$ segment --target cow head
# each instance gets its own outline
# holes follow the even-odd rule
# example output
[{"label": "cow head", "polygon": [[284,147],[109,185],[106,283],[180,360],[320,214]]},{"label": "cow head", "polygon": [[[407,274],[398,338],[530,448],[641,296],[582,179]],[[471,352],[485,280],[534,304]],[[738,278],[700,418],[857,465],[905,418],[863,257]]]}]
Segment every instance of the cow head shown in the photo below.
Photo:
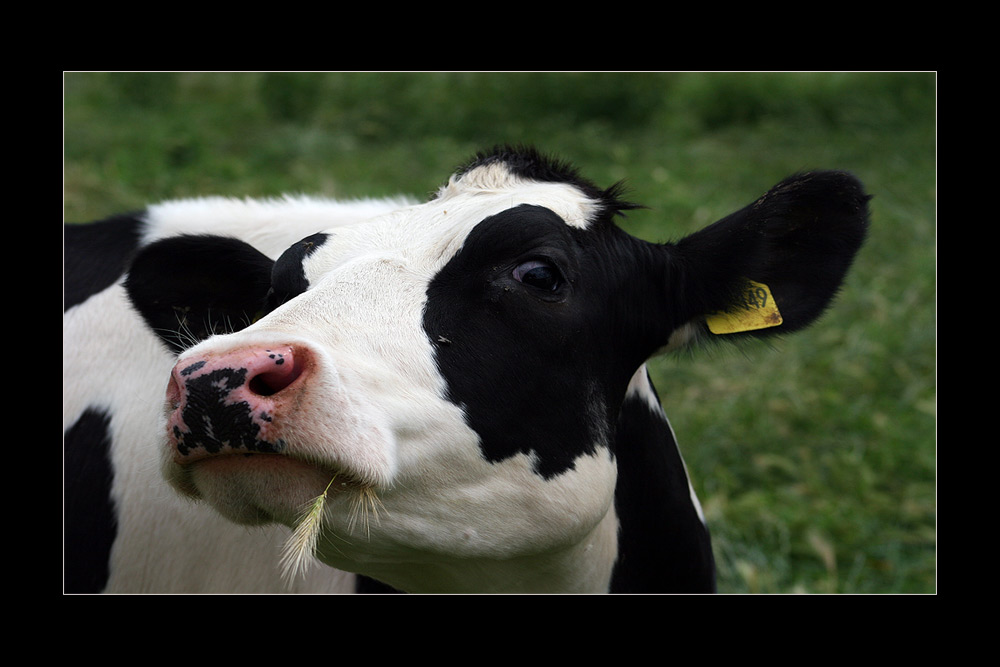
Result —
[{"label": "cow head", "polygon": [[[180,353],[167,392],[167,429],[163,451],[167,479],[183,493],[206,500],[233,522],[297,524],[308,502],[328,490],[316,555],[334,567],[367,574],[404,590],[464,590],[473,582],[482,590],[516,589],[587,590],[606,586],[616,547],[616,418],[629,384],[648,356],[707,334],[712,317],[743,310],[748,292],[777,304],[780,318],[718,336],[766,335],[795,330],[811,322],[831,300],[865,235],[867,199],[856,180],[843,173],[804,174],[785,181],[743,210],[677,243],[651,244],[628,235],[614,224],[614,217],[633,206],[621,199],[617,187],[602,191],[565,166],[528,151],[498,151],[480,156],[450,179],[430,201],[348,226],[332,225],[296,243],[274,262],[243,242],[215,237],[176,237],[150,244],[135,260],[127,282],[136,309],[173,345],[184,334],[201,341]],[[205,337],[220,327],[238,331]]]}]

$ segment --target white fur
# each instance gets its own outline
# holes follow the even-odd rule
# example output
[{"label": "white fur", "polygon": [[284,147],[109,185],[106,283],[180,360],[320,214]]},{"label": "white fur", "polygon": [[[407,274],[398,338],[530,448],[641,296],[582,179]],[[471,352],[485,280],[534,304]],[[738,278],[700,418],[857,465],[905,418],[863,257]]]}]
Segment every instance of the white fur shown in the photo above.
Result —
[{"label": "white fur", "polygon": [[147,217],[150,222],[142,239],[143,244],[167,237],[186,234],[211,234],[234,237],[245,241],[267,256],[276,258],[293,243],[320,230],[362,222],[387,212],[414,204],[414,200],[405,197],[343,201],[305,196],[286,195],[280,198],[262,199],[210,197],[176,200],[159,203],[149,207]]}]

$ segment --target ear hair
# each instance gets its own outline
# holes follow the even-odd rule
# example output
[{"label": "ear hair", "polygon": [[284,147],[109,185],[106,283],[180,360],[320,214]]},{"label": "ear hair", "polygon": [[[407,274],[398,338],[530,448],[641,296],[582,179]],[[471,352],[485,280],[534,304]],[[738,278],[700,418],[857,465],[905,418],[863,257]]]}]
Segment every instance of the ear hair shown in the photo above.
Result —
[{"label": "ear hair", "polygon": [[868,196],[855,176],[844,172],[816,172],[795,175],[781,182],[749,206],[681,240],[673,247],[670,294],[679,304],[676,325],[691,320],[701,320],[714,313],[727,312],[739,315],[750,308],[776,308],[775,312],[752,313],[756,318],[770,317],[768,326],[721,331],[720,335],[747,334],[756,336],[795,331],[811,324],[832,301],[866,236],[869,223]]}]

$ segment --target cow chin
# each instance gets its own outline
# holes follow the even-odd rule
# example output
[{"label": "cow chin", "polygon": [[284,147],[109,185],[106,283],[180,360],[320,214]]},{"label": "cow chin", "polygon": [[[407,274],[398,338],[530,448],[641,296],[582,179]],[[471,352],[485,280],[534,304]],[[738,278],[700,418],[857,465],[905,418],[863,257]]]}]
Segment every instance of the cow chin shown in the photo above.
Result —
[{"label": "cow chin", "polygon": [[186,466],[168,465],[167,478],[172,486],[184,495],[207,502],[228,520],[245,525],[261,525],[271,523],[294,525],[310,502],[322,493],[336,473],[286,456],[271,454],[236,454],[209,458]]}]

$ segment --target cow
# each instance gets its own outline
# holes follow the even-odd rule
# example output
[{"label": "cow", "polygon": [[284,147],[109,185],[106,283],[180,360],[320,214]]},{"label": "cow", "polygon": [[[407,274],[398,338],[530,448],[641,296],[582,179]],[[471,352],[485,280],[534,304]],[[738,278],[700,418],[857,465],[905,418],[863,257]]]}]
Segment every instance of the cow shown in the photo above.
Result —
[{"label": "cow", "polygon": [[[647,242],[624,232],[615,219],[641,207],[626,200],[621,184],[600,188],[567,163],[525,147],[501,147],[475,155],[423,203],[407,199],[340,201],[292,196],[265,200],[210,198],[164,202],[138,213],[65,228],[64,393],[65,591],[122,592],[698,593],[715,591],[715,570],[708,528],[671,428],[645,366],[650,357],[712,340],[734,341],[793,333],[812,323],[831,304],[868,232],[868,196],[858,179],[845,171],[795,173],[732,215],[674,242]],[[306,536],[303,552],[280,564],[296,536]],[[313,557],[326,566],[304,567]]]}]

